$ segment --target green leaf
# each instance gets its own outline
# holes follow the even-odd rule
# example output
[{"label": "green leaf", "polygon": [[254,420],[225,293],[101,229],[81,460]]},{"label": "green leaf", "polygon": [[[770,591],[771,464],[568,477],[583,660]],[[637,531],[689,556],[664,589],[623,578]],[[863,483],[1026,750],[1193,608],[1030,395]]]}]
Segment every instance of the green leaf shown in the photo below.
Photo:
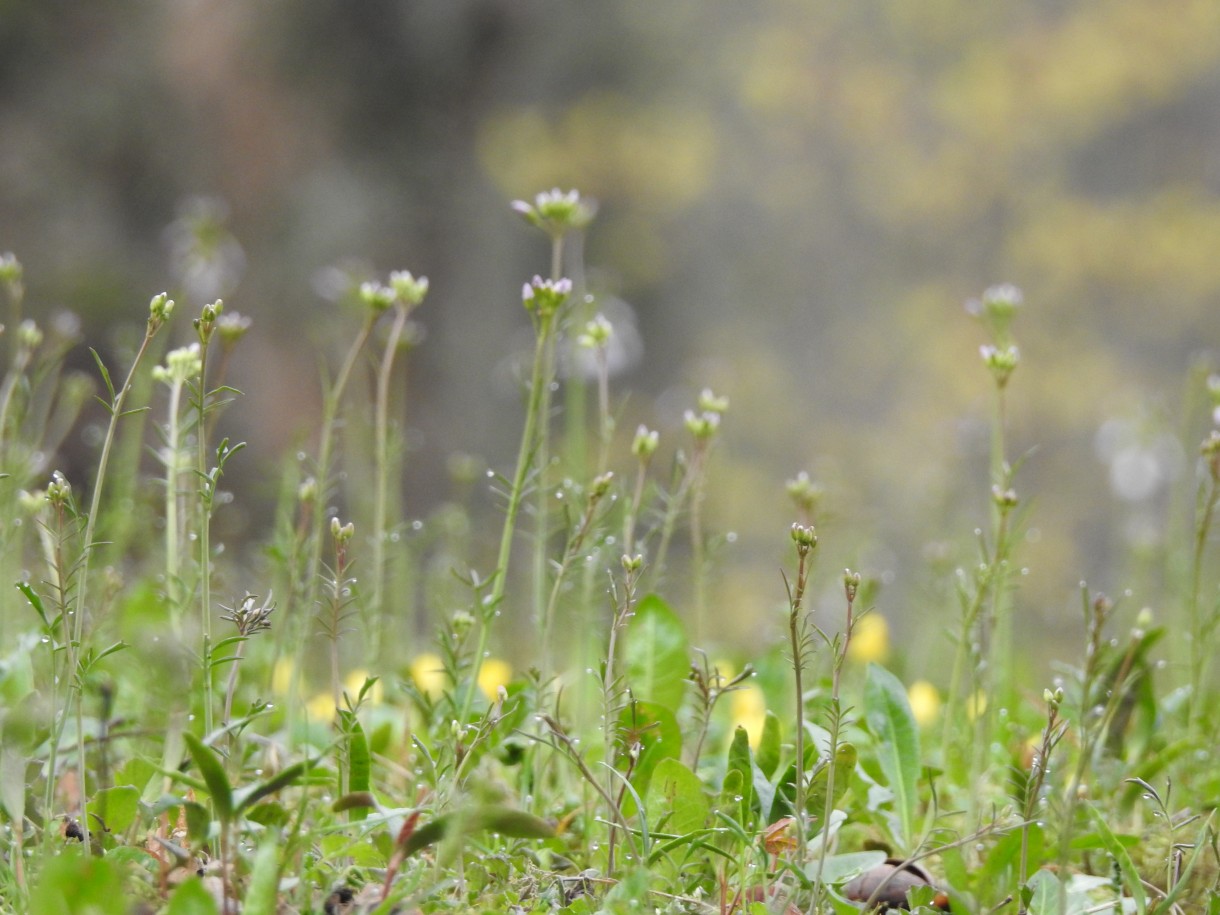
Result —
[{"label": "green leaf", "polygon": [[754,804],[753,777],[753,761],[747,730],[739,725],[735,730],[733,739],[729,747],[725,783],[728,784],[730,776],[736,775],[733,782],[740,797],[739,805],[735,818],[743,826],[749,828],[752,824],[751,812]]},{"label": "green leaf", "polygon": [[446,814],[416,829],[403,844],[404,853],[408,856],[443,839],[460,839],[484,831],[490,831],[514,838],[549,838],[554,836],[554,827],[546,821],[522,811],[498,805],[486,805],[479,807],[465,809]]},{"label": "green leaf", "polygon": [[378,807],[378,803],[372,793],[366,791],[347,794],[336,800],[331,807],[334,812],[340,812],[364,808],[367,816],[367,809],[374,809]]},{"label": "green leaf", "polygon": [[627,682],[636,698],[677,710],[684,699],[690,662],[688,641],[681,621],[671,608],[658,595],[650,594],[640,601],[626,631],[624,656]]},{"label": "green leaf", "polygon": [[93,357],[96,363],[110,397],[110,401],[108,402],[98,397],[98,401],[105,407],[109,413],[113,413],[113,405],[116,398],[115,390],[109,373],[103,361],[97,351],[91,346],[89,350]]},{"label": "green leaf", "polygon": [[865,687],[865,710],[867,725],[877,741],[877,758],[888,785],[895,797],[895,804],[903,834],[897,838],[903,847],[909,846],[914,836],[918,778],[920,771],[920,751],[918,727],[911,710],[905,689],[896,676],[876,664],[869,664]]},{"label": "green leaf", "polygon": [[[106,858],[75,853],[49,857],[31,893],[28,912],[37,913],[54,913],[58,915],[126,915],[128,902],[119,867]],[[214,909],[207,915],[215,915]]]},{"label": "green leaf", "polygon": [[90,797],[87,811],[99,818],[90,823],[101,822],[111,832],[117,834],[125,833],[135,821],[138,811],[140,792],[134,785],[120,785],[99,790]]},{"label": "green leaf", "polygon": [[1104,815],[1089,803],[1086,808],[1092,817],[1104,847],[1117,863],[1122,874],[1124,882],[1134,902],[1138,915],[1145,915],[1147,908],[1147,899],[1142,880],[1123,842],[1111,831]]},{"label": "green leaf", "polygon": [[217,915],[218,908],[214,900],[198,876],[192,876],[181,884],[173,893],[166,911],[166,915]]},{"label": "green leaf", "polygon": [[47,617],[44,605],[39,596],[27,582],[18,582],[16,586],[26,598],[28,602],[35,611],[43,623],[44,629],[49,630],[52,628],[52,623]]},{"label": "green leaf", "polygon": [[1030,893],[1028,908],[1030,915],[1062,915],[1060,904],[1060,880],[1057,874],[1044,868],[1036,872],[1029,880],[1026,885]]},{"label": "green leaf", "polygon": [[488,830],[511,838],[549,838],[555,835],[555,829],[549,822],[531,814],[512,808],[493,805],[476,811],[476,828]]},{"label": "green leaf", "polygon": [[781,753],[781,742],[780,723],[778,717],[768,709],[765,713],[764,726],[755,758],[759,768],[769,780],[773,777],[779,765]]},{"label": "green leaf", "polygon": [[25,809],[25,776],[27,757],[22,753],[6,745],[0,751],[0,802],[10,822],[18,822],[23,818]]},{"label": "green leaf", "polygon": [[294,783],[306,772],[318,764],[319,758],[311,759],[301,760],[285,768],[275,775],[259,783],[237,791],[233,795],[232,805],[234,812],[238,813],[270,794],[274,793]]},{"label": "green leaf", "polygon": [[276,915],[279,875],[278,845],[274,832],[261,843],[256,855],[248,888],[242,910],[244,915]]},{"label": "green leaf", "polygon": [[663,831],[679,835],[687,835],[701,829],[705,826],[710,813],[710,806],[699,778],[678,759],[668,758],[657,763],[647,795],[649,816],[653,831]]},{"label": "green leaf", "polygon": [[[630,735],[639,740],[641,749],[630,776],[631,784],[641,796],[646,795],[653,770],[661,760],[679,757],[681,750],[681,731],[674,713],[668,708],[654,703],[640,701],[628,705],[621,714],[619,723],[620,733]],[[631,816],[636,812],[634,802],[628,798],[624,806],[624,815]]]},{"label": "green leaf", "polygon": [[[822,867],[822,880],[825,885],[838,885],[848,881],[871,868],[881,865],[886,859],[886,854],[881,851],[861,851],[827,856]],[[815,860],[806,865],[805,872],[810,879],[816,879],[820,862]]]},{"label": "green leaf", "polygon": [[235,811],[233,800],[233,793],[222,763],[218,755],[191,732],[184,732],[183,738],[192,757],[206,785],[218,817],[223,821],[231,819]]},{"label": "green leaf", "polygon": [[[835,782],[833,791],[832,806],[836,806],[850,788],[858,758],[858,754],[854,745],[847,742],[839,743],[835,756]],[[820,818],[824,813],[829,783],[829,766],[822,765],[818,768],[809,783],[806,798],[806,809],[808,813]],[[788,782],[787,796],[791,807],[795,789],[795,771],[792,775],[793,782]]]},{"label": "green leaf", "polygon": [[[359,721],[353,721],[349,736],[348,751],[349,770],[348,775],[348,789],[350,793],[366,793],[370,791],[371,759],[368,741]],[[353,807],[350,819],[361,820],[367,816],[367,807]]]},{"label": "green leaf", "polygon": [[200,844],[209,839],[211,818],[206,808],[197,802],[187,801],[182,804],[186,818],[188,835],[194,843]]}]

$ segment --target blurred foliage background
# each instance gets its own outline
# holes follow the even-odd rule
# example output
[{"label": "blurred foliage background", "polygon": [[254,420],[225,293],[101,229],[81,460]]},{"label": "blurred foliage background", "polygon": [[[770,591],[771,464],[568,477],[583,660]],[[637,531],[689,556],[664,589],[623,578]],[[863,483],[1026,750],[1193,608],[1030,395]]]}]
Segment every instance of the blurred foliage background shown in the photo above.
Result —
[{"label": "blurred foliage background", "polygon": [[[319,404],[319,365],[347,346],[355,321],[331,300],[337,275],[405,268],[430,276],[433,290],[417,318],[425,334],[402,381],[410,445],[404,500],[408,518],[426,518],[454,496],[451,454],[478,454],[472,466],[505,469],[513,460],[521,414],[512,356],[531,344],[519,286],[548,263],[546,240],[523,226],[507,202],[553,186],[578,188],[601,203],[584,249],[588,281],[622,334],[636,330],[614,382],[629,397],[619,427],[657,426],[670,454],[685,439],[680,417],[705,385],[732,399],[714,464],[707,527],[735,534],[721,549],[715,592],[726,644],[779,630],[791,510],[783,484],[804,468],[827,489],[819,521],[827,612],[839,616],[839,570],[850,565],[880,582],[875,604],[912,648],[911,675],[925,673],[955,611],[951,570],[972,555],[972,530],[986,521],[989,380],[977,354],[983,336],[962,305],[995,281],[1017,282],[1027,301],[1015,328],[1023,359],[1010,387],[1013,452],[1029,454],[1016,488],[1033,502],[1018,609],[1018,636],[1048,657],[1077,654],[1077,581],[1162,611],[1166,556],[1189,537],[1196,443],[1203,432],[1202,377],[1216,359],[1220,270],[1220,10],[1214,0],[1119,0],[1001,4],[962,0],[740,3],[682,0],[568,4],[530,0],[269,0],[256,4],[226,0],[0,0],[0,250],[14,250],[26,266],[28,312],[45,321],[63,307],[80,315],[82,339],[119,358],[139,331],[149,295],[167,287],[189,314],[216,295],[255,322],[229,374],[245,395],[225,416],[223,433],[251,442],[228,479],[239,497],[216,518],[230,550],[266,535],[281,457],[308,440]],[[86,428],[51,462],[80,474],[94,464]],[[498,529],[494,503],[476,482],[474,535],[492,542]]]}]

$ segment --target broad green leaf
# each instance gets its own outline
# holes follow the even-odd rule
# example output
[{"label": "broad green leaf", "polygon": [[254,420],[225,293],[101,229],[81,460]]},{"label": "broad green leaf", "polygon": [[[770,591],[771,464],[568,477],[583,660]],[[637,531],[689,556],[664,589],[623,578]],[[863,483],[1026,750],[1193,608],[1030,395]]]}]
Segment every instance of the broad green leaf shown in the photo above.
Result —
[{"label": "broad green leaf", "polygon": [[[32,913],[54,913],[58,915],[127,915],[128,899],[124,889],[120,868],[107,858],[77,853],[68,853],[49,857],[32,890],[28,910]],[[215,915],[214,910],[207,915]]]},{"label": "broad green leaf", "polygon": [[659,762],[654,770],[647,797],[648,812],[653,831],[660,831],[680,835],[687,835],[705,827],[710,812],[710,806],[699,778],[678,759],[668,758]]},{"label": "broad green leaf", "polygon": [[894,794],[902,835],[897,838],[903,847],[908,846],[914,837],[918,778],[920,771],[920,752],[918,727],[911,710],[905,689],[896,676],[876,664],[869,664],[865,687],[865,711],[867,724],[876,740],[877,759],[889,787]]},{"label": "broad green leaf", "polygon": [[194,843],[200,844],[209,839],[211,818],[205,806],[193,801],[185,801],[182,805],[186,818],[188,835]]},{"label": "broad green leaf", "polygon": [[650,594],[642,599],[626,629],[624,655],[627,683],[636,698],[677,710],[684,699],[690,663],[687,637],[682,623],[674,611],[658,595]]},{"label": "broad green leaf", "polygon": [[1036,872],[1026,884],[1030,894],[1028,908],[1030,915],[1062,915],[1060,903],[1060,881],[1057,874],[1044,868]]},{"label": "broad green leaf", "polygon": [[[645,795],[654,769],[661,760],[679,757],[681,750],[681,731],[674,714],[669,708],[649,702],[634,702],[623,710],[619,721],[620,735],[639,740],[641,749],[630,776],[631,784],[641,796]],[[635,812],[635,804],[629,800],[624,806],[624,814],[631,817]]]},{"label": "broad green leaf", "polygon": [[[835,756],[835,779],[833,790],[832,806],[836,805],[845,796],[851,785],[858,758],[857,750],[853,744],[844,742],[839,744]],[[823,817],[829,785],[830,767],[823,765],[819,768],[810,781],[807,790],[806,811],[816,817]]]},{"label": "broad green leaf", "polygon": [[[886,859],[886,854],[881,851],[861,851],[827,856],[822,866],[822,879],[824,884],[835,885],[847,882],[865,871],[882,864]],[[816,879],[821,862],[815,860],[806,865],[805,873],[811,880]]]},{"label": "broad green leaf", "polygon": [[90,797],[88,807],[89,813],[97,817],[107,830],[115,834],[125,833],[134,822],[137,815],[140,791],[132,785],[120,785],[99,790]]},{"label": "broad green leaf", "polygon": [[233,793],[222,763],[218,755],[191,732],[184,732],[183,738],[192,757],[207,787],[217,814],[222,821],[230,820],[234,812]]},{"label": "broad green leaf", "polygon": [[170,900],[166,915],[217,915],[218,907],[199,877],[192,876],[181,884],[174,892]]}]

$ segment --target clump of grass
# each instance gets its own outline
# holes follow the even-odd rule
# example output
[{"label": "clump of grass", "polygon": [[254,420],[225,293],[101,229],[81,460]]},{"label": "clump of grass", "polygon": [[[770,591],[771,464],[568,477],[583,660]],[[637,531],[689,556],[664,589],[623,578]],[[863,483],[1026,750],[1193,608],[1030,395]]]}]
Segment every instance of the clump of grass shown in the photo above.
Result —
[{"label": "clump of grass", "polygon": [[[992,287],[976,308],[989,336],[982,353],[993,400],[989,522],[959,587],[958,642],[938,725],[917,717],[902,679],[876,662],[857,670],[856,627],[875,601],[865,573],[849,571],[829,590],[847,609],[824,623],[813,564],[823,491],[804,474],[789,483],[796,561],[775,644],[755,644],[743,671],[727,675],[706,640],[713,568],[705,502],[715,495],[708,466],[731,418],[726,397],[703,392],[664,482],[655,479],[662,437],[645,427],[620,437],[605,354],[614,329],[589,311],[576,242],[591,225],[594,206],[575,192],[552,191],[514,207],[550,241],[550,272],[525,283],[522,302],[534,332],[515,467],[500,478],[505,513],[493,556],[478,554],[459,498],[407,568],[463,562],[456,580],[409,582],[439,636],[411,665],[376,644],[391,610],[387,571],[395,558],[402,431],[392,420],[391,377],[428,282],[403,271],[359,287],[354,337],[322,389],[322,422],[311,460],[290,462],[267,562],[234,565],[211,529],[226,464],[241,448],[225,436],[226,371],[248,322],[225,314],[219,301],[201,307],[194,346],[173,350],[149,373],[153,342],[174,306],[155,297],[125,381],[116,388],[99,356],[95,366],[109,418],[92,481],[72,481],[35,463],[80,410],[81,384],[59,373],[68,337],[48,345],[30,318],[17,259],[0,258],[10,322],[9,364],[0,387],[0,503],[24,523],[2,526],[0,567],[24,595],[20,613],[0,607],[8,654],[0,668],[0,797],[8,854],[0,860],[0,912],[163,912],[392,910],[569,913],[651,910],[736,913],[790,907],[822,914],[901,895],[912,908],[997,912],[1207,911],[1220,905],[1220,852],[1211,810],[1220,780],[1202,765],[1215,691],[1209,660],[1217,637],[1210,548],[1220,481],[1220,432],[1204,436],[1190,546],[1174,563],[1187,570],[1171,619],[1191,635],[1179,668],[1158,664],[1165,629],[1143,613],[1125,639],[1114,638],[1116,604],[1082,586],[1084,637],[1081,663],[1041,695],[1017,679],[1011,630],[1015,552],[1030,499],[1017,497],[1006,429],[1011,379],[1020,359],[1010,331],[1021,297],[1013,287]],[[144,397],[160,411],[158,536],[113,569],[94,561],[117,497],[147,482],[138,461],[114,460],[116,433]],[[363,465],[341,447],[341,416],[357,408],[348,391],[368,361],[372,460]],[[533,666],[512,677],[498,653],[500,618],[533,619]],[[311,620],[325,635],[324,691],[306,702]],[[266,578],[227,608],[214,605],[213,584],[232,574]],[[593,355],[593,385],[557,372],[557,355],[577,346]],[[338,480],[362,466],[370,478],[346,481],[361,497],[346,506]],[[149,644],[127,645],[117,633],[150,632]],[[185,678],[174,667],[185,652],[199,661]],[[216,618],[236,628],[214,642]],[[683,539],[690,562],[670,564]],[[358,653],[374,670],[347,669]],[[533,538],[524,562],[515,544]]]}]

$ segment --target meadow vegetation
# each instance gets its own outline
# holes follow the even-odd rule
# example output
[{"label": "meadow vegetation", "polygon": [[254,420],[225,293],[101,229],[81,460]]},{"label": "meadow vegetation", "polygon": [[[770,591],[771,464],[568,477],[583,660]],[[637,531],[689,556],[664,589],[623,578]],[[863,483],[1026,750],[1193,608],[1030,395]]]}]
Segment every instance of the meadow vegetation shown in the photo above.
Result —
[{"label": "meadow vegetation", "polygon": [[[1157,606],[1137,609],[1082,582],[1076,661],[1044,683],[1027,681],[1014,638],[1030,499],[1006,436],[1008,407],[1024,371],[1014,322],[1038,320],[1014,286],[991,286],[969,308],[981,331],[979,380],[993,399],[989,475],[961,483],[989,494],[988,510],[946,582],[953,605],[927,607],[923,624],[943,631],[952,659],[937,682],[904,682],[894,671],[879,591],[866,570],[827,569],[817,560],[826,492],[803,471],[785,483],[793,510],[771,596],[786,637],[748,647],[748,665],[711,652],[722,607],[715,584],[725,534],[710,529],[704,510],[722,424],[734,419],[729,398],[706,389],[687,412],[681,442],[665,442],[656,430],[620,428],[608,368],[615,330],[579,277],[572,241],[597,215],[589,200],[557,189],[513,206],[552,246],[549,268],[521,289],[535,344],[519,375],[525,411],[514,465],[486,475],[503,508],[496,531],[483,531],[457,497],[427,521],[409,522],[400,495],[408,458],[394,378],[411,353],[429,282],[404,270],[350,288],[351,342],[322,380],[322,424],[304,451],[284,458],[272,534],[255,557],[230,556],[216,520],[234,508],[225,477],[245,445],[226,436],[226,410],[243,395],[226,381],[250,322],[216,302],[192,305],[154,296],[141,338],[119,366],[95,353],[91,384],[64,367],[75,333],[25,301],[21,262],[7,254],[0,266],[8,367],[0,392],[0,612],[0,810],[4,824],[0,908],[13,913],[503,912],[846,913],[891,901],[915,910],[984,913],[1220,912],[1216,654],[1220,602],[1213,526],[1220,493],[1220,377],[1197,385],[1214,414],[1193,439],[1192,524],[1166,562]],[[93,427],[91,472],[70,478],[55,464],[71,429]],[[504,629],[529,632],[530,655],[511,669],[499,654]],[[194,342],[169,350],[165,326],[192,321]],[[454,478],[467,488],[481,477],[458,459]],[[834,613],[810,596],[834,591]]]}]

